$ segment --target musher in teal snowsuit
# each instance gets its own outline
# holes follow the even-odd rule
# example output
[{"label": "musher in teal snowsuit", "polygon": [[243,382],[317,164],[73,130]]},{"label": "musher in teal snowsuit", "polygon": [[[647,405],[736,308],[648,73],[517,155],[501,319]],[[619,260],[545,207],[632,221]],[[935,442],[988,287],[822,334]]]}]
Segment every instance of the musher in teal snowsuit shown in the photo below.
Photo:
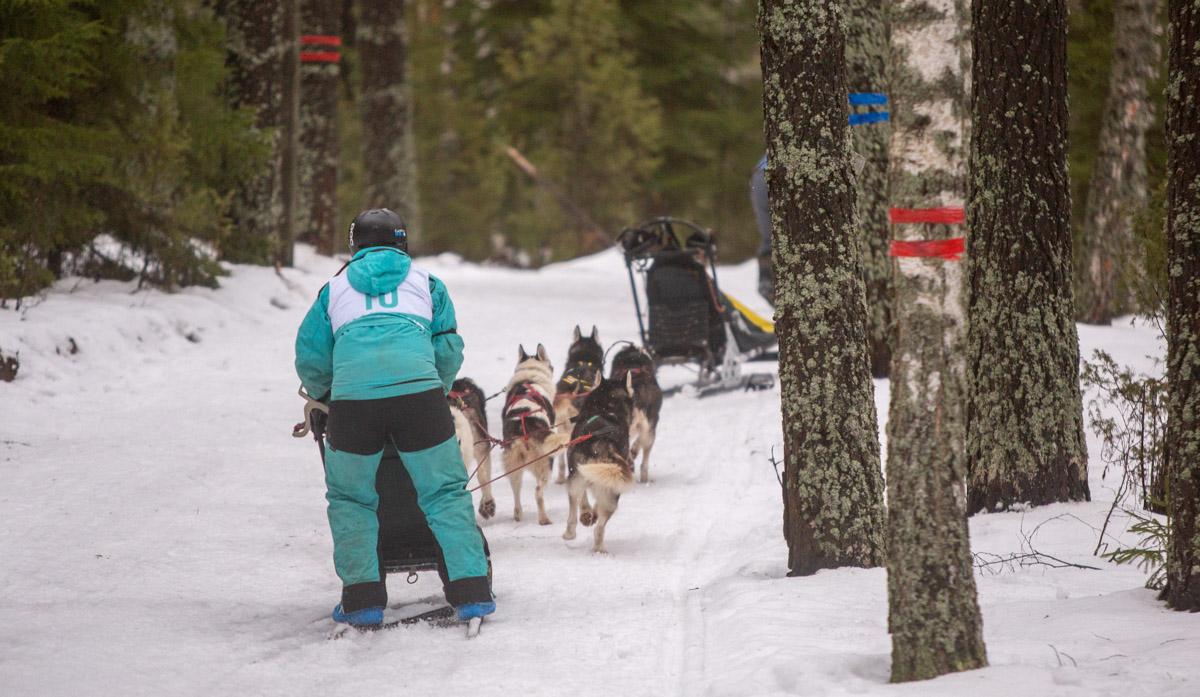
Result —
[{"label": "musher in teal snowsuit", "polygon": [[447,598],[462,620],[494,612],[482,536],[476,527],[471,496],[465,489],[467,476],[445,396],[462,364],[463,341],[457,333],[454,307],[443,283],[410,261],[403,221],[387,208],[361,212],[350,226],[351,263],[325,286],[300,326],[296,342],[296,369],[307,393],[329,403],[325,462],[329,524],[333,535],[335,568],[343,584],[342,600],[333,613],[334,620],[362,626],[380,625],[388,596],[377,553],[378,533],[376,475],[387,440],[394,443],[416,490],[419,504],[444,555],[448,575]]}]

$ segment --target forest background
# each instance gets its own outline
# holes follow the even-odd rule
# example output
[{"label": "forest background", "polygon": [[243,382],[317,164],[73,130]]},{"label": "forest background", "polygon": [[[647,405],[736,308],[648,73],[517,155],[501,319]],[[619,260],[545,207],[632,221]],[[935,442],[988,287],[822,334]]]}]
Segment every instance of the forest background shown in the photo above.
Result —
[{"label": "forest background", "polygon": [[[747,192],[750,173],[765,150],[756,1],[735,0],[412,0],[405,5],[413,149],[419,204],[409,214],[417,254],[454,252],[474,261],[495,258],[502,248],[535,265],[599,250],[623,227],[657,215],[675,215],[717,230],[723,262],[753,257],[759,243]],[[181,0],[0,0],[0,222],[0,303],[31,295],[63,275],[133,278],[164,288],[217,283],[220,259],[268,264],[281,260],[278,251],[243,233],[236,214],[238,185],[269,164],[275,130],[256,126],[253,111],[230,96],[230,46],[224,2]],[[1113,0],[1071,0],[1069,47],[1070,163],[1073,229],[1079,242],[1111,73],[1114,39]],[[360,3],[341,3],[337,219],[327,236],[344,250],[344,231],[358,209],[398,203],[364,200],[363,169],[376,153],[366,152],[360,108],[361,68],[355,33]],[[1146,262],[1138,271],[1162,268],[1164,196],[1163,75],[1160,58],[1147,88],[1153,119],[1145,137],[1148,204],[1133,226]],[[515,164],[509,148],[518,151],[598,225],[601,234],[580,226],[552,193]]]}]

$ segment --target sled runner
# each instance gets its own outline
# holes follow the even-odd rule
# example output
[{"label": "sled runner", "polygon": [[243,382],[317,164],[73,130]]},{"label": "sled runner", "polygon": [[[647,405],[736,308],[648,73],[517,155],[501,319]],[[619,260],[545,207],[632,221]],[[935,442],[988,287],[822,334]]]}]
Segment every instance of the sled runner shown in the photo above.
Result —
[{"label": "sled runner", "polygon": [[[769,356],[776,343],[771,325],[719,291],[715,266],[716,246],[712,233],[690,222],[676,218],[660,217],[623,229],[617,243],[622,247],[633,294],[643,346],[650,352],[658,365],[697,364],[700,370],[697,386],[701,396],[731,389],[768,389],[774,385],[774,376],[767,374],[742,375],[740,366],[748,360]],[[642,277],[641,292],[635,276],[635,270]],[[644,306],[639,294],[644,294]]]}]

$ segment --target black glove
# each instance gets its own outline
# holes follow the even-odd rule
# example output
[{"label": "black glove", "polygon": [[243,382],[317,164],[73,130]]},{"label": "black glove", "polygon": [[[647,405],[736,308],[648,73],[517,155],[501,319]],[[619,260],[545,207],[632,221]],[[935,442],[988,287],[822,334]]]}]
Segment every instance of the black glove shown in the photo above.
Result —
[{"label": "black glove", "polygon": [[328,412],[313,408],[310,413],[309,422],[310,431],[317,437],[322,439],[326,434],[328,418]]}]

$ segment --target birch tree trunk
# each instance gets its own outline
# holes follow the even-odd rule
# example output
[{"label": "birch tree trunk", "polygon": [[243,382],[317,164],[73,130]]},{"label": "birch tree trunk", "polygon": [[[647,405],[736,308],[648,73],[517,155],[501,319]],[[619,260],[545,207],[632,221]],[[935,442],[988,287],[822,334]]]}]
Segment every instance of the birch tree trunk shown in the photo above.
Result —
[{"label": "birch tree trunk", "polygon": [[1077,316],[1084,322],[1108,325],[1115,315],[1130,310],[1129,293],[1121,291],[1121,281],[1128,264],[1137,263],[1137,252],[1133,237],[1133,220],[1148,204],[1145,133],[1153,121],[1153,106],[1147,97],[1147,83],[1155,78],[1160,52],[1157,34],[1159,3],[1155,0],[1114,0],[1114,47],[1109,92],[1105,105],[1097,153],[1089,185],[1082,236],[1083,254],[1079,255],[1083,265]]},{"label": "birch tree trunk", "polygon": [[267,165],[257,176],[245,180],[232,199],[231,210],[236,238],[222,247],[229,261],[262,263],[274,257],[282,248],[281,240],[286,236],[285,224],[283,148],[286,144],[284,128],[288,107],[285,91],[285,69],[286,47],[282,44],[288,0],[225,0],[220,6],[226,19],[228,63],[231,67],[231,100],[233,107],[250,106],[256,109],[255,127],[268,133],[272,152]]},{"label": "birch tree trunk", "polygon": [[402,0],[360,0],[360,12],[355,33],[362,75],[360,107],[363,132],[363,208],[391,208],[406,222],[411,248],[420,243],[420,220],[416,160],[412,116],[411,88],[408,77],[408,45],[405,10],[407,3]]},{"label": "birch tree trunk", "polygon": [[[887,255],[889,242],[887,178],[890,129],[887,121],[862,125],[851,129],[852,147],[867,160],[857,180],[858,216],[867,302],[869,344],[872,376],[887,377],[890,361],[889,334],[892,317],[891,263]],[[885,93],[889,91],[885,80],[888,45],[888,31],[884,16],[883,0],[844,0],[847,17],[846,36],[846,55],[848,90],[852,93]]]},{"label": "birch tree trunk", "polygon": [[1200,82],[1200,0],[1168,0],[1170,27],[1167,98],[1168,185],[1167,203],[1168,269],[1168,415],[1165,451],[1169,478],[1172,537],[1168,547],[1166,601],[1175,610],[1200,611],[1200,105],[1195,88]]},{"label": "birch tree trunk", "polygon": [[865,295],[855,218],[855,187],[850,158],[842,0],[762,0],[759,9],[768,167],[766,179],[773,210],[773,258],[776,271],[776,330],[779,337],[785,463],[784,498],[784,533],[788,543],[790,575],[807,575],[825,567],[881,565],[883,558],[884,515],[876,417],[867,351]]},{"label": "birch tree trunk", "polygon": [[968,394],[966,425],[969,512],[1004,509],[1024,501],[1035,505],[1089,498],[1078,371],[1079,351],[1072,302],[1072,243],[1069,225],[1070,195],[1066,164],[1067,102],[1066,62],[1067,0],[976,0],[973,6],[972,130],[967,220]]},{"label": "birch tree trunk", "polygon": [[340,152],[340,138],[338,112],[339,98],[341,20],[343,0],[301,0],[301,90],[298,168],[298,239],[315,245],[322,254],[332,254],[339,229],[337,192]]},{"label": "birch tree trunk", "polygon": [[[892,635],[892,682],[919,680],[987,665],[969,543],[966,512],[964,423],[965,409],[965,312],[960,261],[934,257],[897,257],[893,282],[895,296],[887,470],[889,627]],[[892,129],[889,187],[891,205],[903,209],[963,208],[965,203],[967,138],[965,52],[969,50],[968,11],[965,0],[899,0],[893,7],[889,76]],[[965,232],[961,224],[892,225],[892,238],[903,241],[959,238]]]}]

